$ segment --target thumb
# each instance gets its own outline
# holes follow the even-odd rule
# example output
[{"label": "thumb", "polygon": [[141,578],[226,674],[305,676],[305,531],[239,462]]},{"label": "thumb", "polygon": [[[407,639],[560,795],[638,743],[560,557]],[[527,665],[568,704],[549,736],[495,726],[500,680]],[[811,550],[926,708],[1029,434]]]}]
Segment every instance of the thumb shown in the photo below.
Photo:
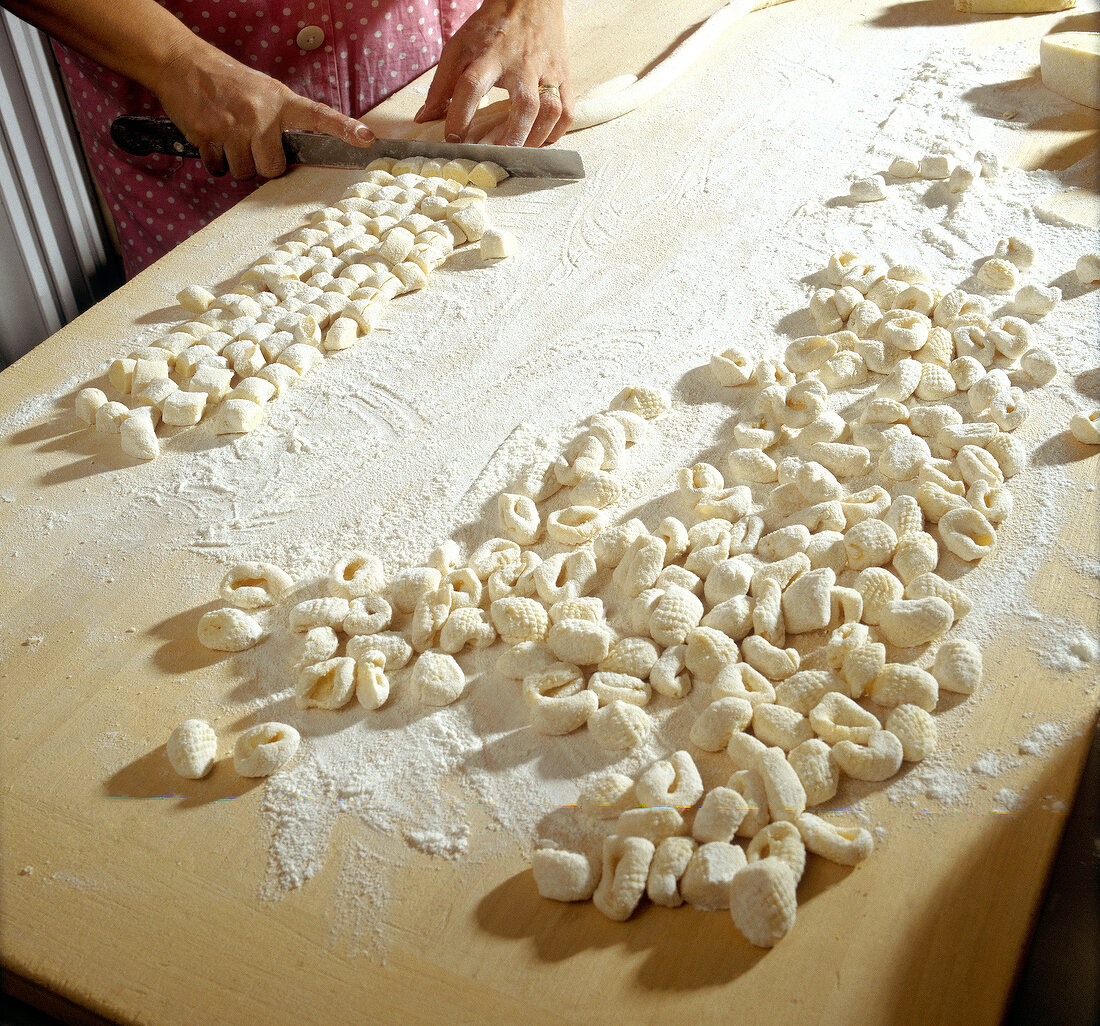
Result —
[{"label": "thumb", "polygon": [[282,121],[282,128],[317,132],[334,136],[351,145],[362,147],[370,145],[375,138],[368,128],[358,121],[332,108],[318,102],[299,97],[284,110]]}]

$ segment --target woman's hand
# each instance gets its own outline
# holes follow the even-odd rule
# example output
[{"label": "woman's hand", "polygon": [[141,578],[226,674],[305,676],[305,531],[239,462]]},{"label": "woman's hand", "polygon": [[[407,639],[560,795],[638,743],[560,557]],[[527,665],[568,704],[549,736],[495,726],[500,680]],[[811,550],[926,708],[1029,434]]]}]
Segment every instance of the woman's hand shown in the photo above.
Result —
[{"label": "woman's hand", "polygon": [[574,118],[574,103],[565,48],[561,0],[486,0],[445,45],[425,103],[415,118],[419,123],[446,117],[445,138],[450,142],[464,141],[479,102],[497,84],[509,92],[511,110],[496,140],[499,144],[538,146],[558,141]]},{"label": "woman's hand", "polygon": [[199,152],[210,175],[221,176],[228,170],[237,179],[276,178],[287,169],[281,136],[283,130],[296,129],[329,134],[358,147],[367,145],[375,138],[363,124],[327,106],[303,97],[278,81],[237,61],[213,47],[205,44],[189,48],[165,64],[152,88],[168,115]]}]

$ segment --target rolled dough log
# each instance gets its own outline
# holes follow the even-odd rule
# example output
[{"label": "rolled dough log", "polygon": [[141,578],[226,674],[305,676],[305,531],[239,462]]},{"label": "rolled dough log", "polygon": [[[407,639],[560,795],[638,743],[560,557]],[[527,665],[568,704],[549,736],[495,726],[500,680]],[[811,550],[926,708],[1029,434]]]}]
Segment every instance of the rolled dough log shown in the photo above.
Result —
[{"label": "rolled dough log", "polygon": [[1040,56],[1042,80],[1045,87],[1077,103],[1100,110],[1100,33],[1077,31],[1051,34],[1042,38],[1040,45]]},{"label": "rolled dough log", "polygon": [[1076,0],[955,0],[955,9],[962,13],[987,14],[1012,14],[1058,12],[1076,7]]},{"label": "rolled dough log", "polygon": [[574,132],[612,120],[632,111],[672,83],[732,24],[746,15],[788,0],[732,0],[703,23],[668,56],[641,78],[631,82],[616,90],[612,85],[620,79],[627,80],[629,76],[621,76],[597,86],[587,92],[578,103],[576,118],[569,131]]},{"label": "rolled dough log", "polygon": [[618,92],[638,81],[638,76],[633,74],[622,74],[592,87],[581,96],[578,102],[582,103],[606,95]]},{"label": "rolled dough log", "polygon": [[[733,23],[746,15],[788,1],[784,0],[731,0],[703,23],[663,60],[639,80],[634,74],[619,75],[589,89],[578,101],[576,118],[568,131],[573,132],[609,121],[632,111],[650,99],[684,73],[697,58]],[[505,100],[488,104],[479,109],[471,123],[467,141],[492,143],[497,141],[494,133],[502,127],[507,117],[509,103]],[[421,127],[415,134],[415,138],[438,141],[443,139],[444,121],[439,119]]]}]

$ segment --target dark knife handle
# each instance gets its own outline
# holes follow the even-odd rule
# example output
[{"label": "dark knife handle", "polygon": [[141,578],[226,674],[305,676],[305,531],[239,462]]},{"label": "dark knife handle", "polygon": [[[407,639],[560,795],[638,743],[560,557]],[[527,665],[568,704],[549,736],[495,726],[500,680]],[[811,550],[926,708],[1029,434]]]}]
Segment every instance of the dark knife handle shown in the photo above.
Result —
[{"label": "dark knife handle", "polygon": [[188,142],[183,134],[170,119],[135,116],[120,116],[113,121],[110,132],[113,141],[123,150],[134,155],[144,156],[153,153],[159,153],[182,157],[199,158],[199,150]]}]

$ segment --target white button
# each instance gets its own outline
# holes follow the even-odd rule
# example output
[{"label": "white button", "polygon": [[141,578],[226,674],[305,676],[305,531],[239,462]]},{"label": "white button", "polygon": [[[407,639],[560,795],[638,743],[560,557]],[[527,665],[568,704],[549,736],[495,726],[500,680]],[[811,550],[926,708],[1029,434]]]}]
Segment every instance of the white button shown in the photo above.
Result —
[{"label": "white button", "polygon": [[296,41],[299,48],[304,51],[312,51],[321,46],[324,41],[324,32],[319,26],[306,26],[297,34]]}]

